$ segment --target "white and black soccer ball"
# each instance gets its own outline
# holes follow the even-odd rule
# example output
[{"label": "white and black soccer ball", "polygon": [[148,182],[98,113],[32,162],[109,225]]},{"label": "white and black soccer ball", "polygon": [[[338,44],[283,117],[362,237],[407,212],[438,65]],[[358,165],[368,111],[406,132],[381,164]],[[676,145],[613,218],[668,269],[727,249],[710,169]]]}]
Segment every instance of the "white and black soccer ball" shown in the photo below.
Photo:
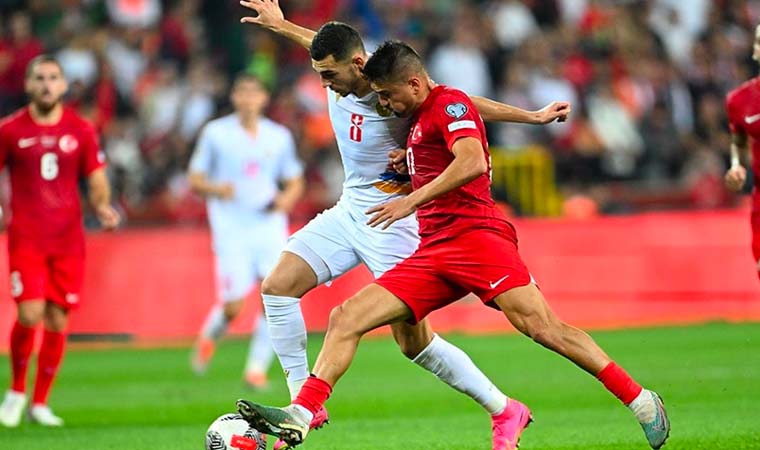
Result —
[{"label": "white and black soccer ball", "polygon": [[205,450],[266,450],[266,436],[254,429],[238,414],[229,413],[221,416],[214,421],[209,427],[206,433]]}]

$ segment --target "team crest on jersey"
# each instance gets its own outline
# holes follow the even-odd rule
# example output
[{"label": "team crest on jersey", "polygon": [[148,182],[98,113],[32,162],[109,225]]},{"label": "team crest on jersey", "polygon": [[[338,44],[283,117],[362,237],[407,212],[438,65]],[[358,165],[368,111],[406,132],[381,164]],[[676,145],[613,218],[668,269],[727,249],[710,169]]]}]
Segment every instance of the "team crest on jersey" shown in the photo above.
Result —
[{"label": "team crest on jersey", "polygon": [[75,136],[69,134],[61,136],[58,142],[59,147],[62,152],[67,153],[72,152],[77,149],[78,145],[78,141]]},{"label": "team crest on jersey", "polygon": [[389,107],[383,106],[380,102],[376,102],[376,112],[382,117],[390,117],[393,113],[393,112]]},{"label": "team crest on jersey", "polygon": [[457,119],[461,118],[467,113],[468,109],[466,105],[458,102],[459,103],[453,103],[446,105],[445,110],[446,114]]},{"label": "team crest on jersey", "polygon": [[411,142],[414,143],[418,143],[422,138],[422,132],[419,123],[417,123],[413,128],[411,134]]}]

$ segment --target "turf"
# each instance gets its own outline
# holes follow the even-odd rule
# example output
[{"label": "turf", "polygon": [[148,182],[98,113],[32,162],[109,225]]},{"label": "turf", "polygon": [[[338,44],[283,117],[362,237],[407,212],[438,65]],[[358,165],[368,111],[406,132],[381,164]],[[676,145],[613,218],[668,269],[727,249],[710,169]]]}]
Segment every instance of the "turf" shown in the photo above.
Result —
[{"label": "turf", "polygon": [[[17,429],[0,429],[0,450],[80,450],[84,449],[155,450],[202,449],[205,428],[217,416],[232,409],[236,398],[244,397],[271,404],[282,404],[287,396],[284,382],[273,368],[271,389],[266,392],[250,392],[243,387],[240,376],[247,342],[230,340],[222,345],[206,377],[197,378],[188,371],[188,349],[114,350],[71,350],[51,399],[52,407],[68,421],[64,429],[45,429],[25,423]],[[701,326],[631,330],[593,333],[598,342],[642,383],[659,391],[666,401],[674,428],[665,449],[676,450],[760,449],[760,324],[710,324]],[[474,402],[450,389],[401,356],[390,338],[374,338],[364,341],[354,364],[337,388],[328,405],[333,423],[310,436],[305,449],[417,449],[486,450],[490,448],[489,418]],[[593,379],[567,362],[517,335],[479,337],[449,336],[450,340],[463,348],[498,385],[533,408],[536,421],[523,436],[521,449],[599,449],[620,450],[648,448],[638,425],[629,413]],[[7,386],[7,357],[1,357],[0,385]],[[315,357],[322,338],[314,335],[310,341],[311,356]]]}]

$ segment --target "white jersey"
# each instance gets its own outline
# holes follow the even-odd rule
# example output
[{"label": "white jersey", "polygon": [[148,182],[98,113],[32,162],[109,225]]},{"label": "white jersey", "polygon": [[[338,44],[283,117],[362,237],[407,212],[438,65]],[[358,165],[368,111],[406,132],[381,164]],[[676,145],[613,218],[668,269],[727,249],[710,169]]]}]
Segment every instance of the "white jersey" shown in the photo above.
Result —
[{"label": "white jersey", "polygon": [[[250,135],[243,127],[237,115],[233,114],[208,122],[201,132],[190,166],[190,172],[205,174],[208,179],[215,183],[233,183],[235,196],[228,201],[211,196],[207,202],[208,215],[215,243],[228,233],[238,235],[237,230],[255,231],[250,227],[259,227],[273,216],[283,216],[274,222],[285,223],[284,215],[267,212],[279,190],[278,183],[302,175],[302,167],[296,156],[294,141],[291,133],[286,127],[266,118],[259,119],[257,136]],[[233,239],[239,236],[228,236]]]},{"label": "white jersey", "polygon": [[363,211],[370,207],[385,202],[393,196],[410,193],[411,187],[408,176],[399,175],[388,167],[388,151],[405,148],[409,127],[409,120],[397,117],[388,109],[381,106],[376,93],[372,92],[360,98],[353,94],[343,97],[328,90],[328,105],[329,113],[343,165],[345,177],[341,202],[347,202],[358,210]]}]

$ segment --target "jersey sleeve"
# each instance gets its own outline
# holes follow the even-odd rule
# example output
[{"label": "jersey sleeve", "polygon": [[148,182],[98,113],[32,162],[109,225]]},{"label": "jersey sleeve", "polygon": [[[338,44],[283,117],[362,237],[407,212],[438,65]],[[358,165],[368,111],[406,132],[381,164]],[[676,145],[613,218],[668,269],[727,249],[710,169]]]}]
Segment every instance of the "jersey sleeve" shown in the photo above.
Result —
[{"label": "jersey sleeve", "polygon": [[303,167],[296,154],[296,148],[293,136],[289,130],[285,130],[284,146],[283,151],[280,156],[280,160],[278,178],[281,180],[289,180],[301,176],[303,172]]},{"label": "jersey sleeve", "polygon": [[745,133],[740,110],[739,97],[734,91],[726,97],[725,105],[729,128],[732,133]]},{"label": "jersey sleeve", "polygon": [[478,128],[479,114],[477,110],[469,98],[463,92],[457,91],[441,95],[434,106],[434,120],[436,125],[440,130],[448,148],[450,151],[457,140],[464,137],[473,137],[482,142],[482,137]]},{"label": "jersey sleeve", "polygon": [[83,127],[83,142],[81,166],[81,172],[84,177],[88,176],[96,170],[105,166],[106,164],[105,155],[100,148],[97,132],[91,124],[87,123],[85,127]]},{"label": "jersey sleeve", "polygon": [[213,148],[211,134],[208,126],[205,126],[200,133],[193,155],[190,162],[189,169],[190,173],[200,173],[208,175],[212,171],[213,157]]}]

